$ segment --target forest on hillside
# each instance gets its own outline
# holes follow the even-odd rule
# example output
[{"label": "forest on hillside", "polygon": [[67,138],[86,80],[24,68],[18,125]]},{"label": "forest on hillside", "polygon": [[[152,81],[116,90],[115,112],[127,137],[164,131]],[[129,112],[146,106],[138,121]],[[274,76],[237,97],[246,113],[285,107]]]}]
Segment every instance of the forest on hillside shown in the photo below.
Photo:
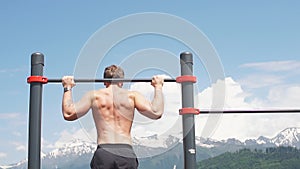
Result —
[{"label": "forest on hillside", "polygon": [[270,148],[266,148],[265,150],[257,149],[252,150],[248,149],[242,149],[235,152],[227,152],[218,156],[204,160],[198,163],[198,169],[299,169],[300,163],[300,150],[296,148],[292,147],[274,147]]}]

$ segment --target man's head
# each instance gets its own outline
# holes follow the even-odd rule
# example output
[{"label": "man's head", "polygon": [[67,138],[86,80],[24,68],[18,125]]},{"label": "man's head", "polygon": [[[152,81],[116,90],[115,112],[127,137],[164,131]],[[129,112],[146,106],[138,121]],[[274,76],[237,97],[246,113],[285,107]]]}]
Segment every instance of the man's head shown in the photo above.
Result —
[{"label": "man's head", "polygon": [[[124,72],[122,68],[118,66],[114,65],[113,65],[106,67],[104,71],[103,77],[106,78],[110,79],[117,78],[117,79],[120,78],[124,78]],[[107,88],[111,83],[112,82],[110,82],[106,82],[104,83]],[[123,83],[119,82],[114,83],[117,84],[121,87],[122,87]]]}]

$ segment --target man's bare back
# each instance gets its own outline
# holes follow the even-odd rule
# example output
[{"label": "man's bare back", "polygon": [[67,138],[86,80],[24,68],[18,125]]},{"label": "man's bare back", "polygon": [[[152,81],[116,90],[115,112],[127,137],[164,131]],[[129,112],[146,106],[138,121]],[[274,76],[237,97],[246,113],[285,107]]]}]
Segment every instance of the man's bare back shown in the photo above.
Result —
[{"label": "man's bare back", "polygon": [[135,106],[134,99],[134,92],[130,92],[121,88],[117,86],[112,85],[107,88],[95,91],[92,105],[92,110],[94,119],[98,134],[97,140],[98,144],[111,143],[120,143],[131,144],[131,135],[130,135],[132,123],[133,122]]}]

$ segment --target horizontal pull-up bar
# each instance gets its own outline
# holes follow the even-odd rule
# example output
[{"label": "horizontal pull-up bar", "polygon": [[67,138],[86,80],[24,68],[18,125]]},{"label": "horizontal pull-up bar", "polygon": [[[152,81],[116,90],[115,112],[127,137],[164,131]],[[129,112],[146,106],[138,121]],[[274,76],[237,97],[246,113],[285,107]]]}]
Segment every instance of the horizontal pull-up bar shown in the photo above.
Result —
[{"label": "horizontal pull-up bar", "polygon": [[[85,83],[102,82],[150,82],[153,80],[151,79],[144,79],[146,78],[142,79],[76,79],[75,77],[74,81],[77,83]],[[48,79],[48,83],[58,83],[62,82],[62,79]],[[176,79],[164,79],[164,82],[176,82]]]},{"label": "horizontal pull-up bar", "polygon": [[262,114],[281,113],[300,113],[300,109],[270,109],[266,109],[264,110],[203,110],[199,112],[202,114],[223,114],[221,113],[228,114],[249,114],[254,113],[252,114],[257,114],[261,113]]},{"label": "horizontal pull-up bar", "polygon": [[[116,79],[118,78],[110,79],[76,79],[75,77],[74,81],[77,83],[87,83],[104,82],[150,82],[153,80],[151,79],[142,78],[138,79]],[[44,84],[49,83],[61,83],[62,81],[62,79],[49,79],[43,76],[31,76],[27,78],[27,81],[28,83],[39,82]],[[164,82],[177,82],[177,80],[175,79],[164,79]]]}]

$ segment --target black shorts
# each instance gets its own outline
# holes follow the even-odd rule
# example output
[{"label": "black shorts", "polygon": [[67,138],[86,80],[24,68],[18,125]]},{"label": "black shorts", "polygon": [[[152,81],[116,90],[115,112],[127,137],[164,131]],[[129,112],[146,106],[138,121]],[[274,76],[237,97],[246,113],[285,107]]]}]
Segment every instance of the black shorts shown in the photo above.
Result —
[{"label": "black shorts", "polygon": [[138,165],[138,161],[135,153],[131,145],[125,144],[100,144],[95,152],[91,162],[90,165],[91,169],[137,169]]}]

